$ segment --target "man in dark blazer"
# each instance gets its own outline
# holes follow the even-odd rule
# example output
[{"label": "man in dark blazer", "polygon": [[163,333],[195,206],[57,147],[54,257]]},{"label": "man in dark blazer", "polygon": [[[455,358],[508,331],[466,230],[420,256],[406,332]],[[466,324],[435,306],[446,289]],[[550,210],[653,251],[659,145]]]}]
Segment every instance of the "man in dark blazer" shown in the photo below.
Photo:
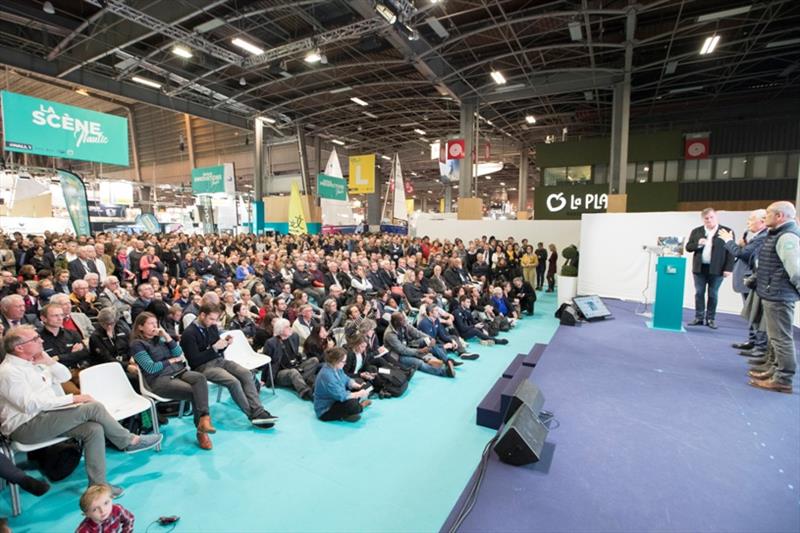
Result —
[{"label": "man in dark blazer", "polygon": [[77,280],[83,280],[87,273],[98,273],[95,263],[89,259],[89,253],[85,246],[78,249],[78,258],[69,262],[68,267],[70,278],[70,284]]},{"label": "man in dark blazer", "polygon": [[733,236],[732,229],[719,225],[716,212],[713,208],[705,208],[701,214],[703,225],[692,230],[686,245],[686,251],[694,253],[692,267],[695,289],[695,319],[686,325],[690,326],[705,325],[716,330],[715,319],[719,288],[724,278],[730,276],[732,272],[735,258],[725,246],[725,242],[719,236],[719,230],[725,230]]}]

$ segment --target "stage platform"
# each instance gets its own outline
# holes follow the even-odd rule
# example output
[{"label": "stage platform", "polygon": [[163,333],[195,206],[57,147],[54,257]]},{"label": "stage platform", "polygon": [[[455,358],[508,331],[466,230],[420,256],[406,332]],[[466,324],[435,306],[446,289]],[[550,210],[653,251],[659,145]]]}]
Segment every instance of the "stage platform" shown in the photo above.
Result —
[{"label": "stage platform", "polygon": [[[747,327],[741,318],[729,315],[718,316],[719,329],[689,328],[685,334],[648,329],[645,318],[635,314],[635,304],[606,299],[614,320],[559,328],[530,377],[546,396],[545,409],[555,413],[556,422],[549,433],[541,461],[521,468],[500,463],[492,451],[473,510],[459,528],[459,532],[596,532],[689,531],[800,532],[800,396],[797,381],[792,395],[763,391],[747,386],[747,362],[729,345],[742,340]],[[449,531],[466,496],[464,492],[441,531]]]}]

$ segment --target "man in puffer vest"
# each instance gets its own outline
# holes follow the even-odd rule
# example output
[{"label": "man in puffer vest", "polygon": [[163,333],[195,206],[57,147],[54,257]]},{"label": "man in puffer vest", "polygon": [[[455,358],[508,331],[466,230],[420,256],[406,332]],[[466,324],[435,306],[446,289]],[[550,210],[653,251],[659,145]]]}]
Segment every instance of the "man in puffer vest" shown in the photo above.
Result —
[{"label": "man in puffer vest", "polygon": [[792,382],[796,369],[796,355],[792,327],[795,306],[795,302],[800,299],[800,231],[796,219],[796,208],[791,202],[781,201],[768,206],[765,222],[769,230],[758,256],[757,273],[757,293],[762,302],[767,327],[768,345],[765,365],[752,369],[750,374],[753,379],[748,383],[752,386],[781,393],[792,393]]}]

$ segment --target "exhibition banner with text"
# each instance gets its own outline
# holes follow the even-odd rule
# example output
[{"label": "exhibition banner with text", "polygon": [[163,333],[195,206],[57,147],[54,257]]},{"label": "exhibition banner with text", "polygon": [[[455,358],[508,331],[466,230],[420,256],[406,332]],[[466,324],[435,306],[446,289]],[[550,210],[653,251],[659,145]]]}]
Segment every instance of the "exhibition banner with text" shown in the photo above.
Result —
[{"label": "exhibition banner with text", "polygon": [[194,195],[205,194],[235,194],[235,189],[234,168],[232,162],[219,165],[192,169],[192,191]]},{"label": "exhibition banner with text", "polygon": [[608,185],[581,184],[571,185],[566,184],[549,187],[539,187],[535,188],[534,209],[534,219],[540,220],[553,219],[572,219],[579,220],[584,213],[601,213],[606,212],[608,201]]},{"label": "exhibition banner with text", "polygon": [[323,174],[319,174],[317,191],[320,198],[333,200],[346,201],[347,199],[347,183],[343,178],[339,178]]},{"label": "exhibition banner with text", "polygon": [[370,194],[375,192],[375,154],[370,154],[366,155],[358,155],[349,157],[349,188],[351,194]]},{"label": "exhibition banner with text", "polygon": [[8,151],[35,154],[54,157],[112,164],[122,166],[129,166],[128,131],[128,122],[126,118],[5,91],[1,91],[4,149]]}]

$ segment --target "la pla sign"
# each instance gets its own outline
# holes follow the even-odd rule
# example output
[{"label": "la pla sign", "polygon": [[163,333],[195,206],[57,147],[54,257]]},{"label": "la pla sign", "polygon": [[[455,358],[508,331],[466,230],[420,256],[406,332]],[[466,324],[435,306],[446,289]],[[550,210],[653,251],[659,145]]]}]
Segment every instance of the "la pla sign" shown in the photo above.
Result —
[{"label": "la pla sign", "polygon": [[583,213],[597,213],[606,212],[608,205],[608,187],[604,185],[586,184],[588,185],[568,186],[536,187],[534,201],[534,217],[541,219],[579,219]]},{"label": "la pla sign", "polygon": [[593,193],[579,194],[559,192],[549,194],[546,199],[546,205],[549,212],[556,213],[565,209],[569,211],[579,211],[583,212],[602,211],[606,210],[608,205],[608,197],[607,193]]}]

